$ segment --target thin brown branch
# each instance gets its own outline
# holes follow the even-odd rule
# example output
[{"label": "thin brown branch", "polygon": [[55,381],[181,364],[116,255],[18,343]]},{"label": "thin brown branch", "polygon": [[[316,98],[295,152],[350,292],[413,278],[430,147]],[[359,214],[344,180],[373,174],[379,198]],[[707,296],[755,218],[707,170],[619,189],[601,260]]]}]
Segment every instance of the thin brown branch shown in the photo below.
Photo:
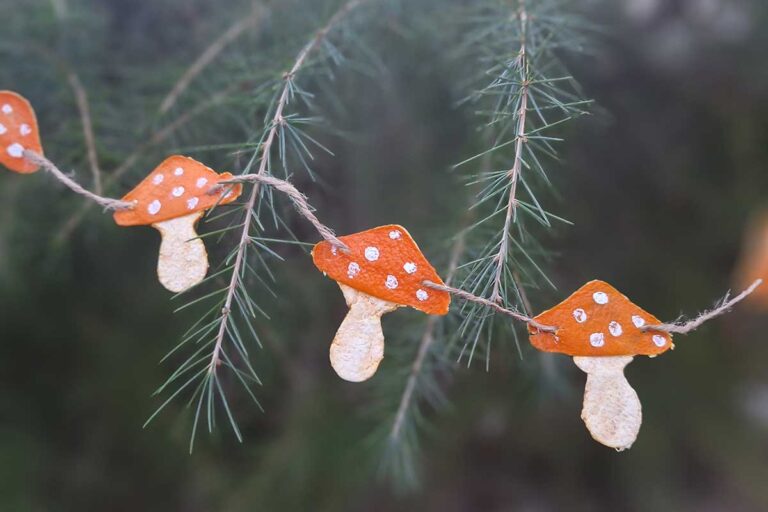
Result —
[{"label": "thin brown branch", "polygon": [[726,313],[735,305],[747,297],[757,289],[762,283],[763,279],[756,279],[750,286],[735,297],[729,300],[729,293],[721,300],[720,305],[713,309],[702,312],[694,319],[684,322],[677,322],[645,326],[642,330],[652,330],[685,335],[696,329],[706,322]]},{"label": "thin brown branch", "polygon": [[[268,168],[272,146],[277,137],[279,128],[284,122],[284,110],[289,101],[291,94],[291,84],[309,56],[321,43],[332,28],[352,10],[360,4],[363,0],[350,0],[341,7],[298,53],[292,67],[283,77],[284,83],[279,97],[277,101],[269,130],[260,149],[262,155],[256,175],[264,175],[268,172]],[[245,206],[245,221],[236,252],[232,270],[232,276],[228,287],[213,351],[208,368],[209,374],[214,374],[220,362],[220,354],[225,336],[232,303],[238,286],[245,256],[245,250],[249,241],[251,225],[251,216],[260,193],[260,183],[256,182]]]},{"label": "thin brown branch", "polygon": [[[396,442],[399,438],[406,415],[412,401],[420,373],[427,355],[435,339],[434,332],[440,317],[433,315],[428,320],[420,342],[416,358],[413,363],[389,435],[390,442]],[[465,235],[463,231],[456,239],[451,249],[451,254],[445,281],[449,286],[454,276],[465,247]]]},{"label": "thin brown branch", "polygon": [[[30,50],[52,64],[61,74],[65,76],[73,94],[81,121],[86,149],[86,153],[92,174],[93,187],[98,194],[104,193],[101,181],[101,173],[99,165],[91,114],[87,93],[76,72],[70,64],[58,55],[44,46],[33,43],[29,46]],[[65,3],[61,3],[66,8]]]},{"label": "thin brown branch", "polygon": [[536,329],[543,332],[555,333],[558,330],[556,326],[545,325],[538,322],[532,318],[515,310],[505,308],[496,302],[475,295],[464,290],[445,285],[441,285],[430,281],[423,281],[422,284],[431,288],[449,293],[458,297],[464,300],[477,303],[492,309],[498,312],[511,317],[516,320],[523,322]]},{"label": "thin brown branch", "polygon": [[523,153],[523,145],[527,140],[525,135],[529,93],[528,70],[528,57],[526,48],[527,26],[528,16],[524,0],[521,0],[519,10],[520,26],[520,47],[517,59],[517,65],[520,71],[520,100],[516,130],[515,154],[512,167],[508,172],[510,187],[507,204],[504,225],[498,251],[494,258],[496,265],[492,290],[490,300],[498,303],[502,303],[501,285],[508,255],[512,225],[516,219],[516,213],[517,201],[516,196],[517,186],[522,168]]},{"label": "thin brown branch", "polygon": [[240,37],[245,31],[258,23],[263,17],[264,9],[262,5],[256,4],[249,16],[238,20],[227,29],[221,36],[214,40],[186,70],[162,101],[159,110],[159,114],[165,114],[174,106],[179,98],[187,89],[195,78],[207,68],[228,45]]},{"label": "thin brown branch", "polygon": [[54,164],[42,155],[27,149],[23,153],[24,158],[32,163],[41,167],[74,192],[109,210],[120,210],[131,209],[134,207],[134,203],[101,196],[86,189],[64,173]]},{"label": "thin brown branch", "polygon": [[101,173],[99,165],[93,128],[92,121],[87,93],[75,71],[69,70],[67,74],[67,79],[74,94],[78,110],[80,115],[84,139],[87,152],[87,156],[92,174],[93,188],[97,194],[101,194],[103,191],[101,180]]}]

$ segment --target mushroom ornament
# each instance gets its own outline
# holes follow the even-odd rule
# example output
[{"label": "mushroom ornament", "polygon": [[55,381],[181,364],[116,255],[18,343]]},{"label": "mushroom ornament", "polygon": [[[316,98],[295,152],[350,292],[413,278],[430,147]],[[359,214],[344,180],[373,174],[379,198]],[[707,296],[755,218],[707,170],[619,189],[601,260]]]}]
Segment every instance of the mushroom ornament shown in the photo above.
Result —
[{"label": "mushroom ornament", "polygon": [[[764,208],[753,215],[745,230],[742,251],[734,278],[734,286],[743,287],[759,278],[764,280],[768,279],[768,208]],[[748,297],[746,303],[750,305],[753,310],[762,311],[768,310],[768,287],[760,287]]]},{"label": "mushroom ornament", "polygon": [[337,332],[330,348],[330,360],[333,368],[342,379],[353,382],[368,380],[375,373],[384,353],[384,337],[381,324],[382,315],[403,306],[409,306],[428,314],[447,315],[451,299],[447,292],[435,290],[424,285],[423,281],[444,284],[436,272],[423,255],[406,229],[398,225],[387,225],[339,238],[350,249],[346,252],[325,241],[318,243],[312,250],[313,260],[318,269],[339,283],[349,310]]},{"label": "mushroom ornament", "polygon": [[30,150],[42,155],[42,147],[35,113],[29,102],[23,97],[13,91],[0,91],[0,163],[12,171],[23,174],[33,173],[38,170],[38,166],[24,158],[24,150]]},{"label": "mushroom ornament", "polygon": [[219,174],[201,163],[189,157],[174,155],[166,159],[158,166],[136,187],[123,197],[124,201],[131,202],[135,205],[133,209],[117,211],[114,215],[115,222],[121,226],[150,225],[159,231],[162,239],[158,259],[158,276],[162,285],[172,292],[180,292],[186,290],[202,281],[207,273],[208,261],[204,244],[195,231],[196,224],[206,210],[218,204],[231,203],[241,194],[242,185],[227,186],[215,193],[209,193],[214,186],[233,177],[230,173]]},{"label": "mushroom ornament", "polygon": [[576,365],[587,374],[582,417],[593,438],[606,446],[621,450],[630,448],[638,434],[642,419],[641,405],[637,395],[624,376],[624,368],[637,355],[655,356],[674,347],[669,333],[642,330],[643,326],[661,324],[658,319],[637,306],[609,284],[595,279],[587,283],[558,305],[536,316],[535,320],[541,324],[557,326],[556,333],[542,332],[529,325],[530,340],[534,347],[544,352],[557,352],[572,356]]}]

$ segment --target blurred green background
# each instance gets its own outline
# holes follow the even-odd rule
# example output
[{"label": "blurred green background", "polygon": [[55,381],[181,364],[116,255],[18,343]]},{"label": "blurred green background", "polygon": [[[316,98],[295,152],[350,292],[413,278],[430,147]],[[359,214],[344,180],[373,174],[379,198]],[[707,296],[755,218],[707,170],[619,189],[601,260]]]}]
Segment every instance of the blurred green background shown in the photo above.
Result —
[{"label": "blurred green background", "polygon": [[[495,339],[490,366],[460,364],[443,384],[451,405],[431,415],[423,441],[421,486],[403,493],[376,475],[381,451],[369,438],[383,420],[376,413],[376,382],[355,385],[338,380],[328,364],[327,349],[346,308],[335,285],[321,276],[302,249],[282,248],[286,262],[275,262],[277,298],[264,295],[261,303],[273,319],[256,322],[265,347],[254,351],[253,363],[265,383],[257,392],[266,412],[261,413],[243,396],[233,401],[246,441],[239,445],[224,425],[213,434],[200,436],[193,454],[187,454],[190,419],[181,402],[172,404],[147,430],[140,427],[160,402],[151,395],[173,369],[157,363],[194,319],[194,312],[172,313],[177,305],[155,279],[158,238],[151,228],[120,228],[94,208],[72,232],[61,231],[83,203],[42,173],[22,176],[2,171],[0,189],[0,511],[149,511],[330,510],[511,511],[597,510],[768,511],[768,350],[765,315],[743,308],[677,342],[677,350],[657,359],[639,359],[626,370],[643,403],[644,422],[637,442],[628,452],[616,453],[592,441],[579,418],[584,376],[566,357],[539,354],[525,344],[521,361],[511,340]],[[549,275],[559,288],[531,296],[535,310],[551,306],[590,278],[605,279],[663,320],[706,308],[729,288],[745,222],[764,203],[768,185],[768,86],[766,6],[758,0],[593,0],[580,6],[596,28],[589,55],[563,55],[587,96],[596,99],[595,115],[572,122],[562,133],[561,162],[548,164],[557,194],[545,194],[551,210],[575,223],[558,228],[544,243],[556,254]],[[186,0],[0,0],[0,88],[20,91],[36,106],[47,155],[88,185],[89,173],[78,114],[66,76],[74,69],[88,92],[104,178],[156,130],[221,90],[285,70],[308,37],[333,12],[334,2],[273,1],[270,25],[248,33],[197,80],[170,114],[157,115],[160,99],[206,46],[251,7],[247,1]],[[470,2],[421,0],[392,9],[364,34],[369,68],[341,67],[332,81],[319,81],[313,92],[329,129],[320,135],[335,155],[316,154],[317,183],[300,174],[295,180],[329,224],[343,234],[386,223],[403,223],[438,264],[464,210],[466,190],[449,167],[479,150],[471,108],[456,108],[456,85],[465,77],[443,44],[459,36],[445,11]],[[221,145],[244,142],[264,114],[224,102],[201,113],[161,144],[144,148],[132,169],[109,190],[114,196],[126,192],[167,154],[181,150],[220,168],[238,165]],[[389,350],[412,347],[413,339],[395,319],[385,319]],[[300,220],[289,216],[299,238],[313,243],[317,236]],[[423,330],[424,316],[402,311],[413,330]],[[386,358],[375,381],[395,372],[395,357]],[[213,259],[226,250],[208,243]]]}]

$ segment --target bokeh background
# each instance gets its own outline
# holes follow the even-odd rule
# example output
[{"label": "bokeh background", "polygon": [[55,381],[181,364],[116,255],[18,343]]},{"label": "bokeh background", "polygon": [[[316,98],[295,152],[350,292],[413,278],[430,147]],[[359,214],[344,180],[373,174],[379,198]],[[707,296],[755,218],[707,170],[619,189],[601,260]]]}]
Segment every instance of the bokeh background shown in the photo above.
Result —
[{"label": "bokeh background", "polygon": [[[188,453],[190,418],[182,403],[174,404],[146,429],[141,426],[161,401],[151,395],[173,368],[157,363],[194,319],[193,312],[172,313],[177,305],[154,277],[158,238],[151,228],[121,229],[95,208],[72,230],[65,227],[83,203],[44,175],[0,174],[0,511],[149,511],[330,510],[511,511],[597,510],[768,511],[768,349],[765,312],[744,307],[685,338],[665,357],[638,360],[626,371],[643,402],[644,423],[636,445],[620,454],[592,442],[579,417],[584,377],[566,357],[539,354],[524,344],[519,358],[513,340],[495,339],[490,366],[460,364],[441,382],[451,405],[428,414],[429,427],[421,438],[421,482],[409,491],[394,486],[376,470],[382,454],[370,437],[386,418],[377,414],[377,383],[355,385],[338,380],[327,363],[327,347],[345,310],[341,294],[313,268],[305,252],[288,246],[275,266],[277,297],[261,297],[270,319],[256,322],[265,346],[252,359],[264,383],[257,392],[265,413],[243,398],[233,401],[246,441],[239,445],[225,427],[199,437],[193,454]],[[596,100],[592,115],[569,124],[562,134],[561,162],[548,164],[557,194],[544,194],[550,209],[574,222],[547,235],[544,244],[556,254],[548,273],[558,288],[530,296],[536,310],[550,306],[590,278],[606,279],[660,318],[670,319],[708,307],[731,286],[746,222],[765,205],[768,191],[768,36],[765,4],[758,0],[584,1],[581,12],[594,27],[590,52],[563,55],[587,96]],[[74,69],[89,94],[104,178],[156,130],[220,90],[284,69],[311,32],[333,11],[334,2],[271,1],[274,26],[249,35],[224,53],[226,63],[203,74],[169,115],[156,114],[160,99],[206,45],[251,7],[239,0],[0,0],[0,88],[21,91],[37,108],[47,155],[88,184],[89,175],[79,119],[66,74]],[[320,135],[335,156],[318,153],[315,167],[321,179],[296,178],[328,223],[344,234],[391,221],[406,225],[437,262],[461,218],[466,191],[450,166],[479,150],[472,108],[456,107],[456,86],[463,73],[443,43],[458,35],[444,12],[468,1],[419,2],[391,14],[366,33],[370,68],[344,69],[314,90],[329,129]],[[203,112],[161,144],[148,147],[109,192],[123,194],[166,154],[182,150],[213,164],[234,165],[226,145],[248,139],[248,118],[264,114],[224,102]],[[302,240],[314,242],[316,235],[295,217],[292,226]],[[424,317],[403,311],[413,329],[423,329]],[[387,357],[376,379],[393,373],[395,363]],[[411,337],[394,335],[388,348],[413,343]]]}]

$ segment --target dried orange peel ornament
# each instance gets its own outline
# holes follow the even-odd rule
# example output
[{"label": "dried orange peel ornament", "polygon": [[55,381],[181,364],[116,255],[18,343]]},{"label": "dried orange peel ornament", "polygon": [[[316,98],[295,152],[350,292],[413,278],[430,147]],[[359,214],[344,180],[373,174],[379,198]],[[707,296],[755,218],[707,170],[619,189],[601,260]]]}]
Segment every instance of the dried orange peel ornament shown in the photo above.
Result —
[{"label": "dried orange peel ornament", "polygon": [[33,173],[38,170],[39,166],[24,158],[24,150],[30,150],[42,155],[43,151],[40,139],[38,125],[35,113],[29,102],[17,93],[10,91],[0,91],[0,163],[12,171],[23,174]]},{"label": "dried orange peel ornament", "polygon": [[326,241],[318,243],[312,250],[313,260],[318,269],[338,282],[350,310],[339,327],[330,349],[330,359],[333,368],[342,379],[353,382],[364,381],[374,375],[384,354],[384,337],[381,324],[381,316],[403,306],[409,306],[428,314],[447,315],[451,298],[447,292],[432,289],[423,285],[424,281],[444,284],[436,272],[423,255],[406,229],[398,225],[387,225],[339,238],[350,250],[344,251]]},{"label": "dried orange peel ornament", "polygon": [[233,177],[230,173],[219,174],[201,163],[189,157],[174,155],[166,159],[158,166],[138,185],[121,199],[135,205],[133,209],[117,211],[114,215],[115,222],[121,226],[150,225],[159,231],[162,239],[158,258],[158,277],[162,285],[172,292],[181,292],[201,282],[207,273],[208,261],[205,247],[195,230],[195,226],[206,210],[219,204],[225,204],[234,201],[242,191],[242,185],[226,186],[211,195],[212,187]]},{"label": "dried orange peel ornament", "polygon": [[642,327],[661,324],[657,318],[640,308],[608,283],[597,280],[587,283],[558,305],[536,316],[535,320],[541,324],[557,326],[556,333],[541,332],[529,326],[530,341],[537,349],[547,352],[557,352],[572,356],[577,366],[587,374],[582,418],[594,439],[607,446],[620,450],[629,449],[637,437],[642,421],[641,405],[636,393],[624,376],[624,368],[637,355],[655,356],[673,348],[671,335],[665,332],[645,331]]},{"label": "dried orange peel ornament", "polygon": [[[752,216],[745,230],[741,254],[734,277],[734,287],[742,288],[757,279],[768,280],[768,208],[764,208]],[[768,287],[760,287],[751,294],[745,302],[754,310],[765,311],[768,307]]]}]

